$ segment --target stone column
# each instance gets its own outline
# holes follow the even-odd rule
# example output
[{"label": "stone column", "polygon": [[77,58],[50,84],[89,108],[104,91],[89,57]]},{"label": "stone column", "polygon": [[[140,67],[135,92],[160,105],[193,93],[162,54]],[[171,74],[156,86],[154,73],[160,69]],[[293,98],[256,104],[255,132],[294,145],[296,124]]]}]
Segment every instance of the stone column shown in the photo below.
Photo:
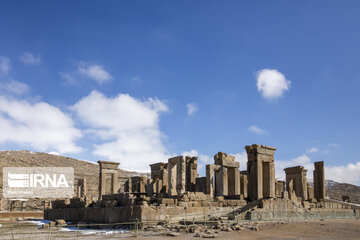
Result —
[{"label": "stone column", "polygon": [[179,195],[185,192],[186,180],[186,162],[185,157],[181,156],[177,156],[179,157],[170,158],[168,161],[168,182],[169,188],[168,193],[170,196]]},{"label": "stone column", "polygon": [[102,196],[105,195],[106,191],[106,171],[100,168],[99,179],[99,199],[102,199]]},{"label": "stone column", "polygon": [[228,181],[227,170],[225,167],[221,167],[216,171],[215,172],[215,195],[218,196],[227,196],[228,194]]},{"label": "stone column", "polygon": [[211,166],[213,165],[206,165],[206,193],[209,194],[212,198],[214,195],[214,171],[212,167]]},{"label": "stone column", "polygon": [[228,195],[231,196],[240,196],[240,172],[238,168],[228,168]]},{"label": "stone column", "polygon": [[87,192],[86,179],[78,179],[77,193],[77,197],[80,198],[82,198],[86,196],[87,194]]},{"label": "stone column", "polygon": [[241,174],[240,177],[240,183],[241,187],[240,185],[241,194],[243,195],[244,199],[248,198],[248,184],[247,175],[243,174]]},{"label": "stone column", "polygon": [[111,175],[111,193],[113,194],[117,194],[118,192],[118,175],[117,170],[115,173],[114,171]]},{"label": "stone column", "polygon": [[318,201],[324,200],[326,196],[325,189],[325,176],[324,163],[323,161],[319,161],[314,163],[313,180],[314,178],[314,198]]},{"label": "stone column", "polygon": [[253,145],[245,147],[248,157],[247,169],[248,175],[248,196],[251,201],[263,198],[264,197],[275,197],[275,180],[274,157],[274,153],[276,149],[272,147],[261,145],[253,144]]},{"label": "stone column", "polygon": [[194,192],[195,190],[196,178],[198,177],[197,168],[197,163],[198,157],[192,157],[186,156],[186,191],[189,191]]}]

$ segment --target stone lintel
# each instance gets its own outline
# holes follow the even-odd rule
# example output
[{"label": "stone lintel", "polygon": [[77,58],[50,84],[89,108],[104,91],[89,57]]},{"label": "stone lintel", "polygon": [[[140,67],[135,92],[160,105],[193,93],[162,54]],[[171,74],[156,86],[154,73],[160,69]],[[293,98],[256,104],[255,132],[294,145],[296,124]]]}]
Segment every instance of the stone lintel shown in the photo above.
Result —
[{"label": "stone lintel", "polygon": [[153,170],[153,168],[156,169],[160,169],[165,168],[165,163],[163,162],[157,162],[159,163],[150,164],[150,166]]},{"label": "stone lintel", "polygon": [[99,160],[101,161],[96,162],[100,165],[100,168],[105,169],[118,169],[119,164],[120,164],[119,162],[105,161]]},{"label": "stone lintel", "polygon": [[214,161],[215,165],[220,165],[224,167],[228,167],[239,168],[240,164],[240,163],[235,161],[235,157],[222,152],[218,152],[218,153],[214,155]]},{"label": "stone lintel", "polygon": [[295,166],[293,167],[285,168],[284,170],[286,174],[295,174],[302,173],[304,170],[307,171],[303,166]]},{"label": "stone lintel", "polygon": [[269,155],[274,155],[275,151],[278,148],[262,145],[257,144],[253,144],[249,146],[245,146],[247,153],[249,153],[253,150],[256,150],[257,153]]}]

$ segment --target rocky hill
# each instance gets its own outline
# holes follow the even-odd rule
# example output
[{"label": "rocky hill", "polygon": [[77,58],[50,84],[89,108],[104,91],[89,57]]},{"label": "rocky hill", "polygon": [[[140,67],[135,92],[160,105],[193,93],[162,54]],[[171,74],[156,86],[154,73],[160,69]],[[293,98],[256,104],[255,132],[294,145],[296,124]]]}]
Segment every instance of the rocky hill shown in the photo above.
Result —
[{"label": "rocky hill", "polygon": [[[74,167],[75,186],[77,183],[77,179],[82,178],[86,179],[87,183],[88,195],[98,196],[98,189],[99,169],[98,164],[72,158],[50,154],[44,153],[32,152],[24,150],[22,151],[0,151],[0,185],[2,190],[2,168],[5,167]],[[123,186],[123,183],[130,177],[134,175],[140,175],[135,172],[130,172],[123,170],[119,169],[118,172],[120,190]],[[76,191],[76,185],[75,188]]]},{"label": "rocky hill", "polygon": [[330,199],[334,199],[342,201],[342,196],[349,196],[350,200],[350,202],[360,204],[360,187],[358,186],[346,183],[340,183],[330,180],[326,180],[326,191],[327,195]]}]

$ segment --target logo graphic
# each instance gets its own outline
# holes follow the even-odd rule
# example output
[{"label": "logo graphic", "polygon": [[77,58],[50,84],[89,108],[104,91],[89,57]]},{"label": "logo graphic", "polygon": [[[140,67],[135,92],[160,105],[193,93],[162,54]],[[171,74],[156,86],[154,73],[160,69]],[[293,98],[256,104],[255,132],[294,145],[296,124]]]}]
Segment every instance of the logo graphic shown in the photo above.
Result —
[{"label": "logo graphic", "polygon": [[37,168],[31,167],[6,167],[3,171],[3,197],[6,198],[69,198],[73,197],[74,189],[74,173],[73,168],[63,167],[41,167]]}]

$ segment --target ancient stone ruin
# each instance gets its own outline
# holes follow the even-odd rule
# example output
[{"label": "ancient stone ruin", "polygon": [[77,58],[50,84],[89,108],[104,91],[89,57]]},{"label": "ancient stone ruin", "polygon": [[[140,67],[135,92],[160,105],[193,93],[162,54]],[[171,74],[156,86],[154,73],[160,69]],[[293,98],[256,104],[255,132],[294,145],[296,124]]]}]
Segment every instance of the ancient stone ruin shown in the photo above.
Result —
[{"label": "ancient stone ruin", "polygon": [[[247,220],[297,219],[337,218],[350,218],[359,217],[360,212],[351,205],[326,199],[324,162],[316,162],[314,170],[314,185],[307,183],[307,170],[302,166],[291,167],[284,169],[286,174],[286,182],[275,180],[275,170],[274,155],[277,148],[255,144],[245,147],[248,158],[246,171],[239,171],[240,163],[235,161],[235,157],[219,151],[214,157],[214,163],[206,165],[206,176],[200,177],[197,170],[198,166],[198,157],[180,156],[170,158],[167,163],[160,162],[150,165],[151,176],[133,176],[126,181],[125,186],[118,187],[118,180],[117,171],[119,163],[103,161],[98,161],[100,174],[99,181],[99,199],[93,199],[86,194],[86,179],[80,179],[78,183],[78,194],[76,198],[70,199],[56,200],[45,210],[44,217],[49,220],[62,219],[73,222],[117,223],[133,221],[176,221],[204,219],[226,216],[230,219]],[[106,174],[111,174],[110,192],[106,189]]]}]

